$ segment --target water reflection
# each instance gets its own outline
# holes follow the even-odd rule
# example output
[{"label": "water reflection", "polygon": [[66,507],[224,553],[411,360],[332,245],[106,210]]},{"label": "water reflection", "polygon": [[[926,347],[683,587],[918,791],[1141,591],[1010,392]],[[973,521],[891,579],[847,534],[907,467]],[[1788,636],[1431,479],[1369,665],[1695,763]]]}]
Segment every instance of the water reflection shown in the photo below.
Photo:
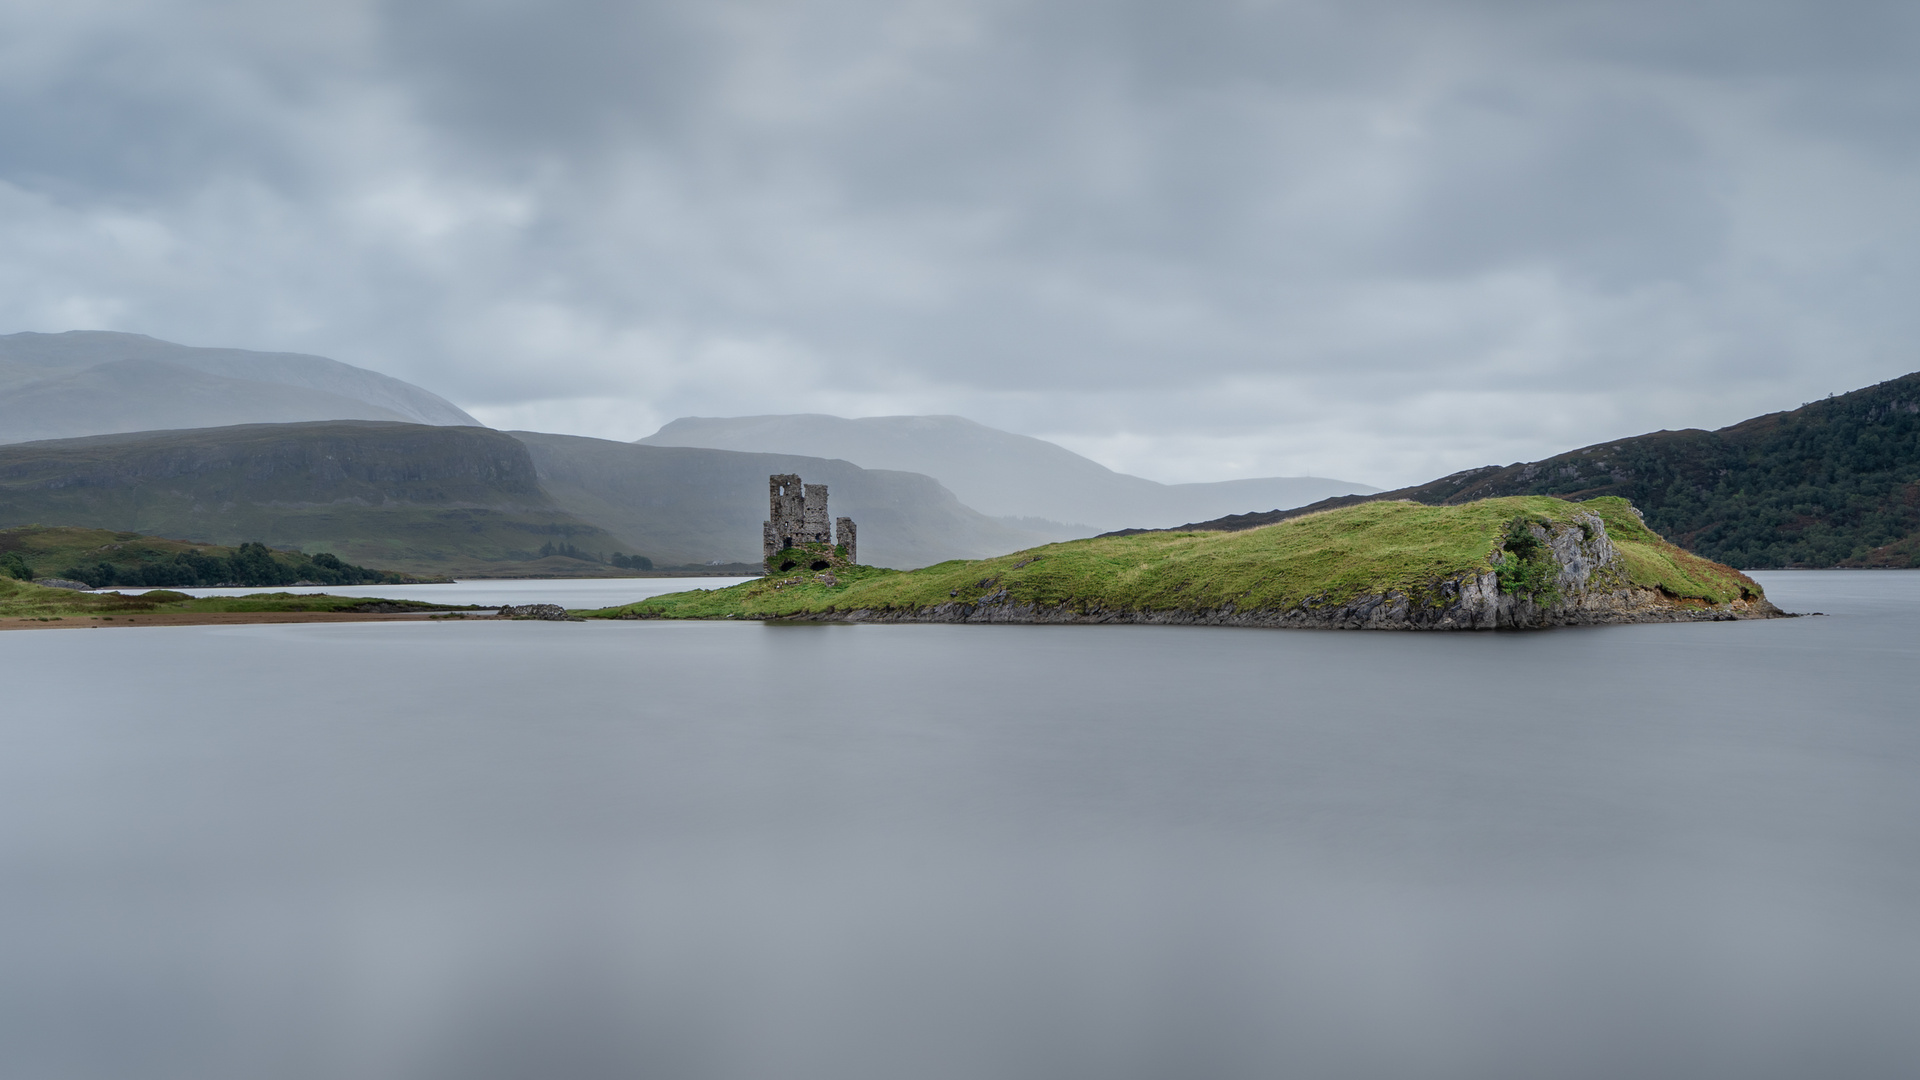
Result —
[{"label": "water reflection", "polygon": [[1920,811],[1910,685],[1920,631],[1920,574],[1769,576],[1772,595],[1834,616],[1774,623],[1463,636],[1101,628],[552,624],[297,626],[0,634],[0,659],[17,678],[0,733],[0,1073],[59,1077],[1330,1077],[1907,1076],[1920,1050],[1910,1019],[1920,986]]}]

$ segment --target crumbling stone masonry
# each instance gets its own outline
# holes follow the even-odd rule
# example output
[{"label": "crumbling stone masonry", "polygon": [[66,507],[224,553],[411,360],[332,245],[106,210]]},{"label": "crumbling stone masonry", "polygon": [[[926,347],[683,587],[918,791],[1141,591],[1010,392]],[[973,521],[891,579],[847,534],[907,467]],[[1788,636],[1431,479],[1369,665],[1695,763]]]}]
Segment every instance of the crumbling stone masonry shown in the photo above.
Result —
[{"label": "crumbling stone masonry", "polygon": [[848,563],[857,563],[856,546],[856,530],[854,522],[848,517],[840,517],[835,520],[836,544],[844,549]]},{"label": "crumbling stone masonry", "polygon": [[780,552],[811,543],[833,546],[837,543],[844,548],[847,562],[857,562],[855,526],[851,518],[841,517],[835,523],[835,530],[830,531],[828,524],[828,490],[825,484],[803,484],[797,474],[774,474],[769,477],[769,519],[763,523],[763,560],[770,573]]}]

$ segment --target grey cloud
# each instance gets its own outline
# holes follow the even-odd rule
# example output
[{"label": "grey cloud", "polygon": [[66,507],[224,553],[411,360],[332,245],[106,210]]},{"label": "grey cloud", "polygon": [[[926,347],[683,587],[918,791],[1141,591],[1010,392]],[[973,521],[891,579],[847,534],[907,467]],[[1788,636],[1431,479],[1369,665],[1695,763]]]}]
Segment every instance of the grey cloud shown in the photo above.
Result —
[{"label": "grey cloud", "polygon": [[947,411],[1134,456],[1108,464],[1171,480],[1307,471],[1387,484],[1652,427],[1724,421],[1909,371],[1920,213],[1910,207],[1920,66],[1910,5],[1764,3],[1055,2],[361,3],[304,7],[181,3],[0,11],[0,312],[8,330],[101,325],[193,342],[318,352],[420,382],[492,420],[632,437],[679,413]]},{"label": "grey cloud", "polygon": [[1412,198],[1399,210],[1391,262],[1434,276],[1479,272],[1516,263],[1553,264],[1609,287],[1630,287],[1652,278],[1692,278],[1724,250],[1729,222],[1708,155],[1699,138],[1665,112],[1644,103],[1600,99],[1552,110],[1508,92],[1449,102],[1430,124],[1432,148]]},{"label": "grey cloud", "polygon": [[641,4],[591,0],[469,3],[425,1],[383,4],[379,53],[390,77],[412,87],[424,112],[441,132],[475,140],[496,153],[562,156],[576,162],[631,141],[658,142],[688,138],[711,100],[716,69],[724,62],[724,42],[710,25],[714,8],[695,4]]}]

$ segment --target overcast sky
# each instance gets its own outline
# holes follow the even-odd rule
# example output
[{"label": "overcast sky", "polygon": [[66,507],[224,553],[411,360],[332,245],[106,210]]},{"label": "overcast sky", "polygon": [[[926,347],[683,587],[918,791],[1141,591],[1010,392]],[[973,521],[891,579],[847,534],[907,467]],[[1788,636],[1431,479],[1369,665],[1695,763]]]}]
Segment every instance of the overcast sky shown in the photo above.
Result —
[{"label": "overcast sky", "polygon": [[1717,426],[1920,368],[1920,3],[1325,0],[1303,3],[1072,0],[363,2],[0,0],[0,331],[117,328],[193,344],[316,352],[424,384],[493,424],[634,439],[677,415],[954,413],[1059,441],[1110,465],[1166,481],[1312,473],[1393,485],[1663,427]]}]

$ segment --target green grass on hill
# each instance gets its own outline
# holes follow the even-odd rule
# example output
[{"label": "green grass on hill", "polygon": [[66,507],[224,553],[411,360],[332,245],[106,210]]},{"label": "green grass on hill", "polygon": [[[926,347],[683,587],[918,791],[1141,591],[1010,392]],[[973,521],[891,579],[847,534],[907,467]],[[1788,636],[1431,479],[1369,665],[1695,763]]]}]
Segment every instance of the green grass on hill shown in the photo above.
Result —
[{"label": "green grass on hill", "polygon": [[770,576],[729,588],[676,593],[587,614],[601,617],[774,618],[838,611],[912,609],[992,598],[1046,606],[1139,611],[1211,611],[1230,603],[1240,611],[1338,605],[1363,595],[1397,592],[1423,597],[1439,582],[1492,569],[1491,557],[1509,522],[1519,517],[1567,522],[1581,509],[1598,513],[1624,557],[1630,581],[1681,598],[1717,604],[1762,594],[1751,578],[1667,544],[1643,525],[1624,498],[1604,498],[1576,504],[1549,497],[1514,497],[1446,507],[1394,501],[1365,503],[1240,532],[1160,532],[1062,542],[987,560],[947,562],[908,573],[863,567],[836,569],[831,586],[806,573]]}]

